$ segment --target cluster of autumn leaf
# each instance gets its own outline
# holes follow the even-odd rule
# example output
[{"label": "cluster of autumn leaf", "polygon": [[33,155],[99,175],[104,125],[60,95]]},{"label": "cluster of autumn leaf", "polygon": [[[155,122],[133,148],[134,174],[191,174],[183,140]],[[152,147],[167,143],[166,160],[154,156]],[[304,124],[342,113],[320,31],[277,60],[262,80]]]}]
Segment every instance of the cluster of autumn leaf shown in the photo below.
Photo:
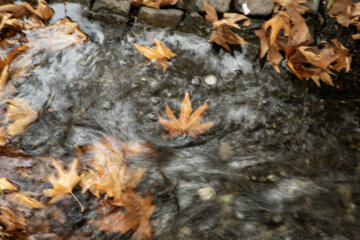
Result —
[{"label": "cluster of autumn leaf", "polygon": [[[331,86],[335,86],[331,76],[336,71],[344,70],[349,73],[352,59],[350,51],[341,44],[338,40],[334,39],[329,42],[323,41],[321,46],[316,46],[310,33],[305,20],[301,15],[305,13],[310,9],[302,5],[308,0],[273,0],[276,4],[274,11],[276,15],[262,25],[261,29],[255,31],[255,33],[260,39],[261,49],[260,58],[264,58],[266,54],[269,64],[278,72],[280,72],[280,64],[284,59],[288,67],[299,79],[308,81],[311,78],[319,88],[321,81]],[[206,12],[205,19],[213,24],[213,30],[210,39],[210,43],[216,43],[231,53],[230,45],[239,45],[246,44],[245,40],[231,30],[232,28],[241,29],[236,22],[243,21],[242,26],[248,26],[252,23],[249,18],[241,14],[233,13],[224,13],[222,19],[219,20],[216,9],[203,0],[205,12]],[[330,16],[336,16],[337,21],[344,26],[355,25],[360,32],[360,3],[354,3],[343,0],[340,0],[333,5],[329,12]],[[139,51],[151,61],[155,61],[157,69],[161,67],[165,72],[169,66],[168,61],[177,55],[170,50],[165,48],[158,40],[154,39],[156,45],[156,49],[134,45]],[[158,8],[162,6],[176,3],[176,1],[161,1],[133,0],[134,4]],[[353,35],[353,39],[360,39],[360,33]]]}]

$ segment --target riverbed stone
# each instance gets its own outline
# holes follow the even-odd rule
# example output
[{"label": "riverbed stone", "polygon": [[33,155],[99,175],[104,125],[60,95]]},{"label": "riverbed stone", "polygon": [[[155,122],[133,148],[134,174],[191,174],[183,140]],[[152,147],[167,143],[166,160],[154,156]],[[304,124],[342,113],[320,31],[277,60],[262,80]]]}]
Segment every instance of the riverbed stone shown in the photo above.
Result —
[{"label": "riverbed stone", "polygon": [[102,14],[110,13],[121,16],[127,18],[129,15],[131,5],[129,1],[127,0],[96,0],[93,7],[93,11],[95,12],[104,13]]},{"label": "riverbed stone", "polygon": [[[179,8],[184,9],[190,11],[200,12],[204,11],[203,2],[203,0],[179,0],[176,6]],[[230,6],[231,0],[207,0],[207,3],[214,7],[218,12],[227,12],[230,8]]]},{"label": "riverbed stone", "polygon": [[159,27],[175,27],[180,24],[183,18],[184,13],[180,10],[174,9],[158,9],[146,7],[141,7],[141,8],[138,15],[138,21],[144,23],[154,26]]},{"label": "riverbed stone", "polygon": [[308,2],[304,4],[305,6],[309,7],[312,12],[317,12],[319,8],[320,0],[308,0]]},{"label": "riverbed stone", "polygon": [[247,4],[247,6],[250,11],[249,15],[267,16],[272,14],[273,9],[275,5],[273,1],[271,0],[234,0],[234,4],[235,10],[239,12],[244,13],[244,11],[242,5],[243,4]]}]

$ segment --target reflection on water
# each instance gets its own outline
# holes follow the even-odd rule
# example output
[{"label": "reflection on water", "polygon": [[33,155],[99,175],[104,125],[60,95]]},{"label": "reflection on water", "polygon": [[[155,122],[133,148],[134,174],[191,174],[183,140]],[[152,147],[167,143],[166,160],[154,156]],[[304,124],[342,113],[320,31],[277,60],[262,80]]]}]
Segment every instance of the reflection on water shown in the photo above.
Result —
[{"label": "reflection on water", "polygon": [[[153,216],[152,228],[155,239],[357,239],[360,231],[359,221],[360,215],[359,207],[360,199],[359,164],[360,140],[359,103],[348,96],[333,97],[335,89],[317,93],[308,92],[309,88],[288,73],[277,74],[268,66],[262,67],[252,55],[257,54],[258,41],[251,41],[243,50],[243,54],[237,51],[232,55],[221,50],[215,53],[206,39],[192,34],[173,32],[141,26],[127,27],[96,22],[81,15],[84,8],[79,4],[66,3],[67,14],[71,19],[80,23],[80,28],[89,35],[89,42],[60,51],[38,54],[35,59],[40,65],[34,70],[32,75],[19,79],[16,96],[26,98],[36,110],[43,106],[52,110],[41,116],[22,138],[22,150],[38,156],[54,156],[66,160],[72,160],[74,146],[95,143],[101,136],[112,135],[127,141],[139,141],[153,143],[161,151],[160,158],[141,163],[149,169],[139,187],[149,191],[157,207]],[[188,89],[191,93],[194,110],[208,99],[211,104],[204,117],[204,121],[216,120],[216,125],[207,133],[195,140],[184,138],[166,140],[161,138],[163,129],[153,116],[164,115],[166,102],[173,109],[179,109],[179,103]],[[153,46],[150,35],[158,39],[177,54],[166,73],[156,70],[151,66],[139,66],[145,59],[130,43]],[[117,235],[108,235],[101,233],[81,220],[97,218],[74,210],[69,212],[67,217],[77,219],[70,231],[93,231],[93,239],[119,239]],[[207,201],[201,200],[197,190],[209,186],[217,193],[214,199]],[[208,86],[204,81],[194,85],[193,77],[203,77],[210,74],[215,75],[219,78],[215,85]],[[53,22],[65,15],[64,4],[54,4],[55,16]],[[355,96],[360,94],[360,89],[352,89]]]}]

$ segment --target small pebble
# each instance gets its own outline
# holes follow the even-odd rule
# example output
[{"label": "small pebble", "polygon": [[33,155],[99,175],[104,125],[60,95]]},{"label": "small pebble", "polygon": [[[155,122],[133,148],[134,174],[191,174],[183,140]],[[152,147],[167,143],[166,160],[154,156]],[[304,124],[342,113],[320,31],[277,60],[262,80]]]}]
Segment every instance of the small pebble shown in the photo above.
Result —
[{"label": "small pebble", "polygon": [[196,76],[192,78],[191,83],[192,85],[197,86],[201,84],[202,78],[200,76]]},{"label": "small pebble", "polygon": [[204,79],[205,83],[209,85],[213,85],[216,84],[217,80],[216,76],[214,75],[208,75],[204,77]]},{"label": "small pebble", "polygon": [[214,189],[210,186],[205,186],[207,187],[203,187],[198,190],[197,193],[199,195],[200,199],[204,201],[208,201],[214,199],[216,195],[216,193]]}]

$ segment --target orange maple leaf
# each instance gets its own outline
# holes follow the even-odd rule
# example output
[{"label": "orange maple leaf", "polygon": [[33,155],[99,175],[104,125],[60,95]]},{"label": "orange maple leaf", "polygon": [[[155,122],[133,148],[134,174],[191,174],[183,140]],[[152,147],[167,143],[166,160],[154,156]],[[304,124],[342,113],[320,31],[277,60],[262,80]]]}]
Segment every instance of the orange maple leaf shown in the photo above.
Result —
[{"label": "orange maple leaf", "polygon": [[53,185],[53,189],[46,189],[43,191],[44,195],[51,197],[50,204],[61,199],[62,198],[67,194],[71,194],[79,204],[82,212],[85,210],[81,203],[80,202],[72,192],[73,189],[80,181],[81,180],[77,173],[78,159],[75,158],[71,167],[70,170],[66,171],[63,168],[54,158],[52,162],[56,170],[57,170],[58,178],[53,174],[52,174],[46,179]]},{"label": "orange maple leaf", "polygon": [[151,48],[144,46],[140,46],[136,44],[133,45],[138,49],[138,50],[141,54],[148,58],[151,61],[156,61],[157,65],[156,64],[155,68],[161,68],[165,72],[170,65],[169,65],[168,61],[172,59],[172,58],[176,56],[176,54],[169,49],[163,46],[156,38],[152,38],[155,43],[156,47],[157,48]]},{"label": "orange maple leaf", "polygon": [[187,92],[182,102],[180,109],[180,115],[178,119],[177,119],[172,111],[168,105],[166,105],[166,114],[170,120],[166,120],[158,116],[158,119],[165,129],[169,134],[162,136],[166,138],[169,137],[176,137],[184,133],[191,137],[196,138],[198,135],[203,133],[212,127],[215,123],[215,121],[208,122],[206,123],[200,124],[200,122],[204,113],[211,102],[207,102],[192,113],[193,110],[189,98],[189,92]]}]

